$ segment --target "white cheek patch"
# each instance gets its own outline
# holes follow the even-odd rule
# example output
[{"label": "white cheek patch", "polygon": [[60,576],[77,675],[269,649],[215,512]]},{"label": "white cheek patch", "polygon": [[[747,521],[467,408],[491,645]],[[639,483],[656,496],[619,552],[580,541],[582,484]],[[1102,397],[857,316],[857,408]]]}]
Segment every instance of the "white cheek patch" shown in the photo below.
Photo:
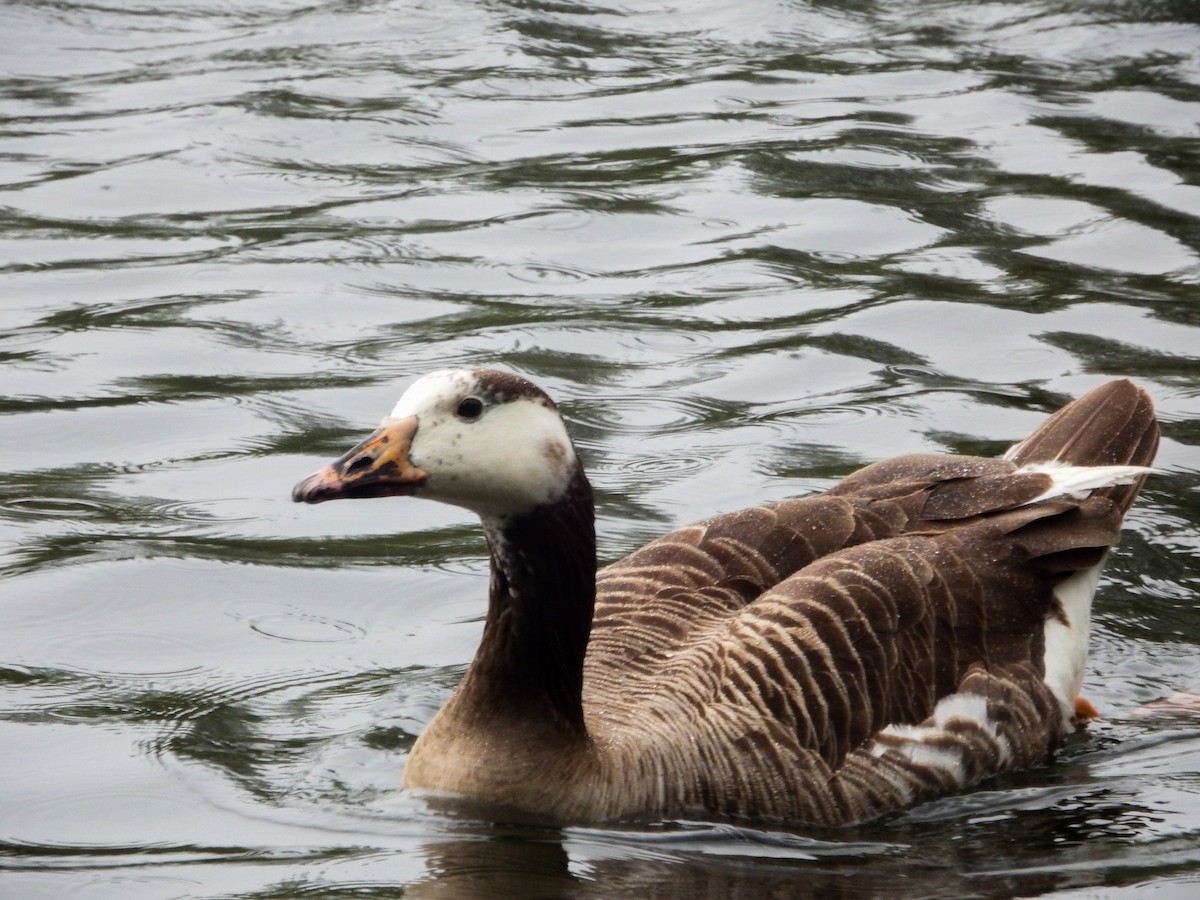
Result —
[{"label": "white cheek patch", "polygon": [[[418,417],[418,426],[409,452],[412,463],[429,473],[419,495],[466,508],[488,519],[518,514],[561,498],[569,485],[578,461],[559,412],[533,396],[489,397],[470,370],[445,370],[427,374],[408,388],[391,413],[392,418]],[[458,403],[466,396],[478,396],[486,402],[482,417],[467,421],[454,413]]]},{"label": "white cheek patch", "polygon": [[[459,503],[487,516],[521,513],[561,497],[569,483],[576,457],[557,412],[535,402],[519,400],[492,408],[477,423],[446,423],[445,434],[455,436],[452,461],[447,458],[446,474],[457,478],[445,484],[446,500]],[[431,485],[440,500],[442,496],[438,486]]]}]

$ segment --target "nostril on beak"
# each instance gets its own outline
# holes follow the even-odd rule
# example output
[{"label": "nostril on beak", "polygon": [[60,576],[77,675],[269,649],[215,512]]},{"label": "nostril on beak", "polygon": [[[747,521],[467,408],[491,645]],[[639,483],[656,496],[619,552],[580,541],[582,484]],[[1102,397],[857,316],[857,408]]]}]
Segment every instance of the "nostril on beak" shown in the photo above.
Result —
[{"label": "nostril on beak", "polygon": [[374,460],[369,454],[362,454],[350,462],[343,470],[345,474],[354,474],[370,467]]}]

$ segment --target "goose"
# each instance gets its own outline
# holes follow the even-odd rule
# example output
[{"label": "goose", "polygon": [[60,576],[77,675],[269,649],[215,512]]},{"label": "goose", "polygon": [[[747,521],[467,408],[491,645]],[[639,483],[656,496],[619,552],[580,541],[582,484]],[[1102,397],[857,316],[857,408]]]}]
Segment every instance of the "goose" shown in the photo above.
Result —
[{"label": "goose", "polygon": [[597,572],[593,494],[557,406],[544,391],[518,375],[486,368],[435,371],[413,382],[378,428],[348,453],[296,484],[292,499],[312,504],[337,498],[422,497],[462,507],[480,517],[490,556],[489,600],[480,645],[457,688],[415,742],[404,767],[403,786],[426,795],[462,798],[551,823],[649,822],[682,817],[835,826],[862,822],[1004,771],[1044,764],[1090,706],[1079,695],[1087,651],[1091,604],[1102,564],[1153,461],[1160,433],[1150,397],[1127,380],[1111,380],[1063,408],[1000,458],[931,454],[904,455],[868,465],[822,493],[730,511],[668,533]]}]

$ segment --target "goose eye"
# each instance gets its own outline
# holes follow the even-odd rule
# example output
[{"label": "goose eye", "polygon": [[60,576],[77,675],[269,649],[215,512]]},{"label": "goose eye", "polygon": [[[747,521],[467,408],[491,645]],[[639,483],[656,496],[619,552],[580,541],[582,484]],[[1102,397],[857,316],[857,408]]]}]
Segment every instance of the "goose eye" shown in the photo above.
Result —
[{"label": "goose eye", "polygon": [[481,400],[475,397],[467,397],[460,402],[456,410],[456,415],[463,419],[468,421],[477,419],[483,412],[483,404]]}]

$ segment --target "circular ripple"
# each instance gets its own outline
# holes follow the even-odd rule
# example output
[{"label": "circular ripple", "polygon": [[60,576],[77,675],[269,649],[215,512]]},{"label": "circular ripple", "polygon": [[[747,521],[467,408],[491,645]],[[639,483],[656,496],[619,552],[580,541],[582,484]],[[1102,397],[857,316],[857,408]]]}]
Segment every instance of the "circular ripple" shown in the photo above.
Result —
[{"label": "circular ripple", "polygon": [[44,652],[43,660],[71,671],[95,675],[146,678],[176,677],[205,670],[203,648],[180,639],[156,633],[121,630],[117,631],[96,631],[70,635],[52,642]]},{"label": "circular ripple", "polygon": [[508,274],[515,279],[527,283],[549,285],[578,283],[592,277],[590,273],[580,270],[562,266],[535,264],[525,264],[508,268]]},{"label": "circular ripple", "polygon": [[156,846],[160,838],[145,822],[166,821],[180,815],[185,818],[194,812],[187,803],[175,798],[164,798],[150,790],[103,791],[86,797],[76,796],[36,800],[22,804],[20,811],[20,833],[32,835],[32,840],[20,841],[33,846],[51,848],[83,848]]},{"label": "circular ripple", "polygon": [[642,434],[657,434],[675,432],[687,429],[702,421],[709,410],[701,403],[674,398],[669,400],[635,397],[611,397],[602,405],[580,407],[575,418],[579,421],[607,433]]},{"label": "circular ripple", "polygon": [[711,217],[699,220],[700,227],[712,230],[727,231],[738,227],[738,223],[734,220]]},{"label": "circular ripple", "polygon": [[886,410],[879,406],[865,405],[831,405],[821,407],[805,414],[803,418],[804,425],[839,425],[848,421],[886,415]]},{"label": "circular ripple", "polygon": [[704,457],[681,455],[666,455],[653,457],[644,457],[633,460],[624,465],[624,469],[641,474],[667,475],[692,472],[702,469],[711,464],[712,460]]},{"label": "circular ripple", "polygon": [[356,624],[315,615],[295,612],[279,612],[256,617],[250,620],[249,627],[254,631],[265,636],[287,641],[306,643],[328,643],[361,640],[366,634],[366,630]]}]

